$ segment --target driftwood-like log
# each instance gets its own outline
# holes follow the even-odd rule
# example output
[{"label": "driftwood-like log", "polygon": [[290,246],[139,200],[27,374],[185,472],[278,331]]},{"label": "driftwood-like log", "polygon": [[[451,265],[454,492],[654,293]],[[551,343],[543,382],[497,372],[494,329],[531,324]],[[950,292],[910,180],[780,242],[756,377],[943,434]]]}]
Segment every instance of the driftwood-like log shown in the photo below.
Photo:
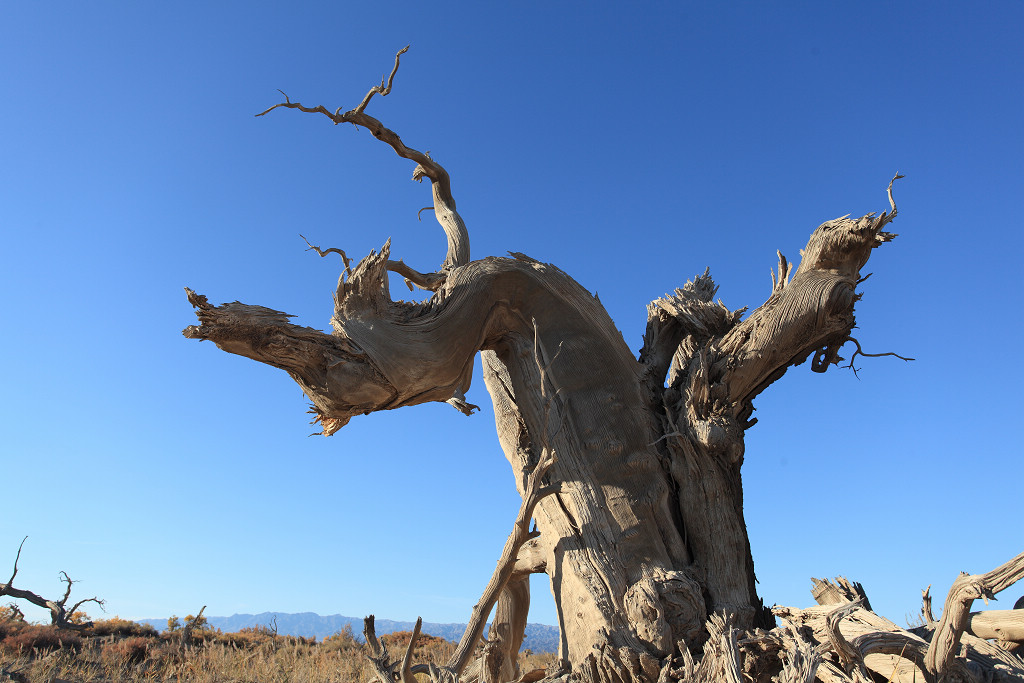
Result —
[{"label": "driftwood-like log", "polygon": [[991,610],[969,613],[964,630],[979,638],[997,640],[1007,642],[1024,642],[1024,610],[1016,609],[1012,610]]},{"label": "driftwood-like log", "polygon": [[16,556],[11,576],[6,583],[0,583],[0,596],[9,596],[16,599],[21,599],[49,611],[52,625],[63,629],[76,631],[83,630],[92,626],[92,621],[78,623],[71,620],[72,616],[86,603],[95,603],[102,609],[105,603],[97,597],[87,598],[74,603],[70,608],[67,606],[74,582],[64,571],[60,573],[61,581],[66,584],[65,592],[61,598],[55,600],[45,598],[31,591],[15,588],[13,584],[18,572],[18,562],[27,537],[25,537],[19,546]]},{"label": "driftwood-like log", "polygon": [[961,639],[970,619],[970,608],[975,599],[982,598],[986,602],[1000,592],[1024,577],[1024,552],[988,573],[977,575],[961,574],[954,582],[947,597],[942,614],[935,627],[935,634],[930,643],[925,661],[925,665],[930,674],[941,680],[946,674],[950,664],[958,651]]},{"label": "driftwood-like log", "polygon": [[[863,607],[866,596],[862,587],[841,577],[834,582],[814,579],[814,597],[825,604],[807,609],[775,607],[775,614],[790,620],[798,627],[810,628],[819,651],[825,658],[817,674],[819,680],[846,683],[864,679],[850,664],[860,662],[877,677],[894,682],[961,680],[966,681],[1024,681],[1024,661],[1003,646],[975,636],[965,630],[960,632],[955,652],[938,671],[928,668],[928,658],[941,634],[936,621],[912,630],[903,629]],[[965,578],[975,584],[1006,588],[1012,581],[1019,557],[987,574]],[[989,622],[1004,627],[1001,633],[1008,636],[1017,620],[1013,610],[989,612],[992,616]],[[967,615],[968,623],[977,618],[980,625],[986,623],[985,611]],[[948,605],[954,615],[960,613],[962,601]],[[779,628],[764,637],[780,639]],[[1001,635],[993,630],[988,635],[998,639]],[[924,591],[926,605],[929,591]]]}]

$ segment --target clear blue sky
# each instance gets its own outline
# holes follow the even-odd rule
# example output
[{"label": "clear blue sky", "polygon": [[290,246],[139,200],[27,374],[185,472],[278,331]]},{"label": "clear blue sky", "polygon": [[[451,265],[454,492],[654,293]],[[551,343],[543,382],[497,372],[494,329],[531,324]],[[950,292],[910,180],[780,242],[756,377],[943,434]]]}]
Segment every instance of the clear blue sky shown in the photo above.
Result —
[{"label": "clear blue sky", "polygon": [[[859,379],[846,369],[818,375],[801,365],[759,398],[744,470],[746,510],[761,593],[768,604],[811,605],[809,578],[844,574],[863,583],[877,611],[900,622],[918,609],[920,590],[931,583],[940,603],[957,571],[985,572],[1024,549],[1021,509],[1019,306],[1024,198],[1024,3],[986,3],[524,3],[158,3],[6,2],[0,5],[0,260],[6,311],[0,337],[3,512],[0,518],[0,579],[27,534],[17,585],[48,595],[59,593],[58,570],[81,581],[74,594],[105,597],[111,614],[137,618],[196,612],[311,612],[464,621],[489,577],[520,502],[495,437],[489,399],[478,377],[467,398],[485,409],[469,419],[442,403],[357,418],[331,439],[309,438],[305,398],[285,373],[181,337],[194,317],[181,289],[186,285],[218,302],[240,300],[294,313],[299,323],[326,328],[340,261],[307,253],[299,235],[360,257],[392,237],[392,253],[419,270],[433,270],[445,256],[441,230],[415,213],[430,202],[428,188],[409,181],[413,166],[361,130],[290,110],[252,116],[280,100],[277,87],[305,104],[350,108],[390,69],[396,49],[411,43],[389,98],[374,100],[369,111],[446,166],[477,258],[513,250],[556,264],[600,296],[633,349],[639,349],[647,303],[710,266],[727,306],[757,306],[768,297],[776,248],[795,261],[810,232],[825,219],[887,209],[885,186],[897,170],[898,239],[874,253],[858,310],[858,337],[868,352],[895,351],[918,360],[865,359]],[[536,583],[534,621],[556,623],[548,590]]]}]

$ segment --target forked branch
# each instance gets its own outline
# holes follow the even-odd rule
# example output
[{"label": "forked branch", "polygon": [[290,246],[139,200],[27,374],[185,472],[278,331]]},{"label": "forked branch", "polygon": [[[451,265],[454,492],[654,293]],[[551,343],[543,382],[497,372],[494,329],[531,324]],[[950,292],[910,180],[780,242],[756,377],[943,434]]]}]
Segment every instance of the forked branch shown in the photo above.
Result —
[{"label": "forked branch", "polygon": [[414,673],[429,673],[429,667],[425,665],[412,665],[412,654],[422,626],[422,617],[418,618],[412,635],[401,660],[392,660],[385,643],[377,639],[375,631],[375,618],[373,614],[364,618],[364,639],[370,652],[367,656],[373,667],[380,683],[417,683]]},{"label": "forked branch", "polygon": [[854,360],[858,355],[866,357],[879,357],[892,356],[898,358],[907,362],[916,360],[914,358],[902,356],[894,352],[874,353],[869,353],[863,352],[858,340],[852,337],[848,337],[847,341],[853,342],[856,346],[856,350],[852,355],[850,359],[849,365],[845,366],[853,371],[856,377],[859,370],[854,366]]},{"label": "forked branch", "polygon": [[468,231],[463,220],[457,212],[454,198],[451,191],[449,175],[446,170],[426,153],[408,147],[403,143],[398,134],[384,126],[379,120],[365,113],[365,109],[374,95],[385,96],[391,92],[393,81],[399,65],[399,56],[409,50],[407,46],[396,54],[394,68],[386,80],[382,79],[381,85],[373,87],[356,108],[341,114],[340,107],[332,113],[325,106],[308,107],[293,101],[281,90],[286,102],[276,104],[255,116],[262,116],[279,107],[292,108],[309,113],[320,113],[332,120],[335,124],[348,123],[365,128],[378,139],[389,145],[399,156],[414,161],[417,165],[413,173],[413,179],[419,181],[424,177],[431,179],[435,216],[445,232],[448,240],[448,251],[441,270],[447,270],[464,265],[470,261],[469,239]]},{"label": "forked branch", "polygon": [[[435,291],[445,284],[446,277],[444,273],[421,273],[409,267],[402,260],[396,261],[388,260],[385,268],[389,271],[394,272],[404,277],[411,290],[413,284],[425,290]],[[345,270],[342,278],[351,277],[353,273],[351,266],[352,259],[342,250],[338,248],[330,248],[324,249],[309,242],[301,233],[300,237],[308,246],[308,250],[315,251],[319,256],[324,257],[331,253],[338,253],[344,262]]]}]

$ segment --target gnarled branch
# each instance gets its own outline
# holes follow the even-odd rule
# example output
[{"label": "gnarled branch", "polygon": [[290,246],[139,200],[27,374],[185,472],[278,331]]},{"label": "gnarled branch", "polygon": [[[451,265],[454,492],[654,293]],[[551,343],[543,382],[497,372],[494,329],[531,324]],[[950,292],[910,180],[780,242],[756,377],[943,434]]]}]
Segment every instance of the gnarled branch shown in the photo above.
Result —
[{"label": "gnarled branch", "polygon": [[445,232],[448,242],[448,251],[442,267],[444,271],[467,264],[470,260],[470,249],[468,231],[463,220],[457,211],[455,201],[451,191],[449,173],[427,154],[406,146],[395,132],[387,128],[377,119],[364,112],[374,94],[386,95],[390,93],[393,81],[398,68],[400,55],[409,50],[408,45],[396,54],[395,65],[388,79],[371,89],[356,108],[344,113],[339,108],[332,113],[322,105],[310,107],[291,101],[282,90],[286,102],[276,104],[255,116],[262,116],[279,107],[292,108],[309,113],[322,113],[336,124],[348,123],[365,128],[375,137],[389,145],[399,156],[414,161],[417,165],[413,173],[413,179],[419,181],[424,177],[431,179],[435,216]]}]

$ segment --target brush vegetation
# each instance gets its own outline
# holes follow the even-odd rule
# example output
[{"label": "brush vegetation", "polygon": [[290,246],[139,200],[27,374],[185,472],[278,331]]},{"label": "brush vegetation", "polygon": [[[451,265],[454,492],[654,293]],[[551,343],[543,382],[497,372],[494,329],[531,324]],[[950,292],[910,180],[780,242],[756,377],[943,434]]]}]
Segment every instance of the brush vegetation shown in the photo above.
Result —
[{"label": "brush vegetation", "polygon": [[[183,623],[173,616],[163,633],[150,626],[114,617],[93,622],[89,628],[75,631],[28,623],[18,610],[3,606],[0,610],[0,681],[69,681],[93,683],[150,681],[229,682],[234,681],[336,683],[371,680],[376,674],[367,658],[367,648],[348,627],[322,640],[277,634],[271,626],[245,628],[228,634],[208,626],[202,617],[186,617]],[[444,664],[455,651],[456,643],[425,634],[418,635],[414,652],[417,661]],[[533,655],[528,649],[521,656],[526,670],[546,669],[556,659],[554,654]],[[413,633],[406,631],[382,635],[381,640],[394,652],[404,652]],[[190,622],[196,624],[186,643],[180,636]],[[74,615],[80,621],[86,621],[85,615]]]}]

